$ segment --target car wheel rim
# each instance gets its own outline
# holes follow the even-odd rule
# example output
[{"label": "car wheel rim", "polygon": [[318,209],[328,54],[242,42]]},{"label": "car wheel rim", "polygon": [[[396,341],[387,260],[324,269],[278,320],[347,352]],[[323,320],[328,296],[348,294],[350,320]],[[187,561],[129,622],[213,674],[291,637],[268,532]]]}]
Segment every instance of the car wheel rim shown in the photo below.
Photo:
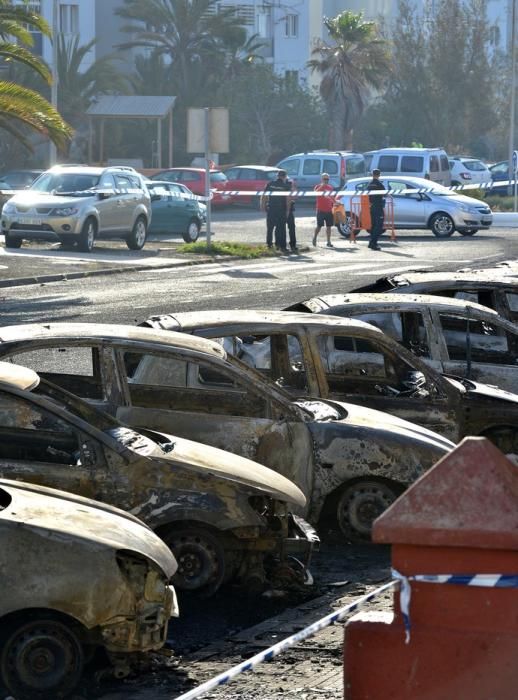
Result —
[{"label": "car wheel rim", "polygon": [[142,220],[138,220],[136,227],[136,234],[135,239],[138,246],[143,246],[145,241],[146,235],[146,228],[144,223]]},{"label": "car wheel rim", "polygon": [[346,491],[340,500],[338,508],[338,520],[340,528],[344,533],[351,533],[362,539],[369,539],[374,521],[397,498],[391,489],[382,484],[370,483],[359,483]]},{"label": "car wheel rim", "polygon": [[189,225],[188,231],[188,235],[191,240],[194,241],[197,239],[198,235],[198,229],[197,225],[193,222]]},{"label": "car wheel rim", "polygon": [[39,697],[42,691],[53,691],[56,697],[60,697],[76,685],[81,675],[83,659],[81,648],[74,636],[60,623],[42,621],[29,624],[19,630],[7,643],[2,661],[2,672],[11,690],[26,697]]},{"label": "car wheel rim", "polygon": [[219,586],[224,577],[224,555],[220,546],[211,536],[201,532],[181,532],[173,536],[169,543],[178,564],[178,569],[173,579],[176,586],[180,589],[192,591],[206,590],[211,592]]},{"label": "car wheel rim", "polygon": [[438,217],[436,220],[436,230],[441,234],[447,234],[451,232],[452,228],[452,224],[451,220],[447,217]]}]

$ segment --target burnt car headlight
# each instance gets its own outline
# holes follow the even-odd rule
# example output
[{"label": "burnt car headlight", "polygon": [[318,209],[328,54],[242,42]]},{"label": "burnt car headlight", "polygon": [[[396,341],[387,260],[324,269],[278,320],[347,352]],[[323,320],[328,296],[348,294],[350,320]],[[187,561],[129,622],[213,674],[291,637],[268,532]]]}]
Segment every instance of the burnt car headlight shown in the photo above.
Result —
[{"label": "burnt car headlight", "polygon": [[121,571],[138,598],[143,598],[149,602],[163,603],[168,595],[169,586],[164,574],[157,569],[153,568],[145,558],[130,552],[120,551],[117,554],[117,562]]}]

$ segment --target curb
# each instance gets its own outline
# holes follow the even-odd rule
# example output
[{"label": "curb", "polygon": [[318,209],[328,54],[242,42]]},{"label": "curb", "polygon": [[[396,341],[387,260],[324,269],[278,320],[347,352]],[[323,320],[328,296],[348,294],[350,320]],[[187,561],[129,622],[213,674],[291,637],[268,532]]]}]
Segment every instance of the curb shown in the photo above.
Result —
[{"label": "curb", "polygon": [[189,260],[172,263],[165,263],[162,265],[150,265],[146,264],[113,268],[107,268],[95,270],[90,270],[67,273],[63,273],[47,275],[39,275],[20,278],[16,278],[0,280],[0,288],[5,288],[35,284],[43,284],[52,282],[79,279],[97,276],[105,276],[115,274],[179,267],[184,267],[212,262],[217,258],[202,258],[198,260]]}]

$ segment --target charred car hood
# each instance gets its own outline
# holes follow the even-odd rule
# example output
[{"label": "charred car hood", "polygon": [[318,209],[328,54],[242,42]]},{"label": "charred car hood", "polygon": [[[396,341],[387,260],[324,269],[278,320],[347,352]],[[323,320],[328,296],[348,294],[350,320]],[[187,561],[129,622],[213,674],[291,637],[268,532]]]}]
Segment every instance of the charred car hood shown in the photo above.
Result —
[{"label": "charred car hood", "polygon": [[468,380],[455,377],[445,377],[447,378],[461,384],[464,390],[470,395],[477,395],[487,397],[493,399],[510,402],[514,404],[518,404],[518,394],[512,393],[494,386],[476,382],[470,379]]},{"label": "charred car hood", "polygon": [[10,523],[14,526],[32,530],[36,533],[43,533],[48,537],[66,542],[87,540],[100,548],[133,551],[152,561],[170,578],[176,573],[177,563],[169,548],[145,525],[133,516],[111,506],[69,493],[32,484],[0,479],[0,519]]},{"label": "charred car hood", "polygon": [[[244,485],[272,496],[278,500],[285,501],[302,507],[306,506],[306,499],[303,493],[293,482],[276,472],[258,463],[248,459],[220,449],[182,438],[155,432],[174,444],[174,449],[161,456],[169,461],[181,463],[188,469],[196,469],[199,473],[203,473]],[[154,431],[141,431],[151,435]]]},{"label": "charred car hood", "polygon": [[[340,424],[347,426],[381,431],[386,434],[390,433],[402,439],[408,438],[414,444],[419,443],[423,446],[438,450],[443,453],[449,452],[455,447],[454,443],[438,434],[421,426],[399,418],[387,413],[357,405],[336,401],[326,400],[325,403],[330,406],[334,406],[337,412],[341,414]],[[322,400],[318,400],[315,404],[320,404]]]}]

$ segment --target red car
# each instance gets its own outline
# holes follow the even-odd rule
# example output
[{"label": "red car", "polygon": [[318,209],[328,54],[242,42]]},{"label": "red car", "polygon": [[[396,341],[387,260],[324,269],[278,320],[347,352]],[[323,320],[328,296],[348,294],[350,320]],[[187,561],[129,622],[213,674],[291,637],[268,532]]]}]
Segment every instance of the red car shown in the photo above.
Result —
[{"label": "red car", "polygon": [[255,193],[263,191],[268,183],[276,179],[279,169],[275,167],[258,165],[244,165],[242,166],[235,166],[224,169],[224,173],[228,179],[227,188],[228,191],[250,191],[251,195],[231,195],[231,204],[245,205],[245,204],[260,208],[260,196]]},{"label": "red car", "polygon": [[[155,174],[149,179],[172,182],[177,182],[186,186],[195,194],[203,197],[205,194],[205,169],[192,167],[178,167],[163,170]],[[214,169],[210,171],[210,187],[213,195],[211,201],[212,206],[221,206],[231,203],[231,197],[225,194],[225,190],[228,189],[227,178],[223,172]]]}]

